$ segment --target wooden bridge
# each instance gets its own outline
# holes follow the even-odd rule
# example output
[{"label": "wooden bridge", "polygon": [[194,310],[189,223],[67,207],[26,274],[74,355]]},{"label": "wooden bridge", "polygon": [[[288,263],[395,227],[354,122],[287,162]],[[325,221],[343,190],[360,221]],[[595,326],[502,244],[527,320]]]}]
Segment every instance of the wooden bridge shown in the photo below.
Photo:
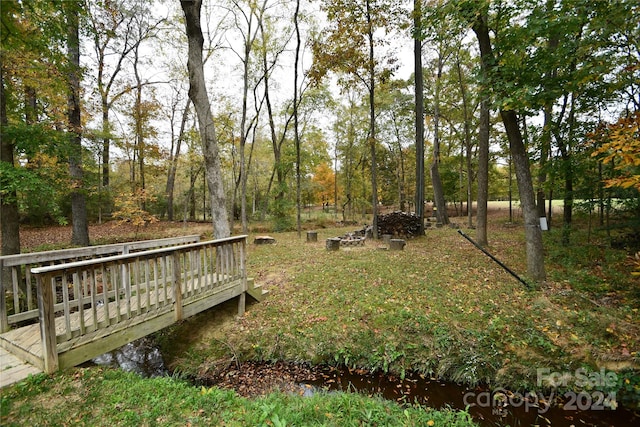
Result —
[{"label": "wooden bridge", "polygon": [[[245,264],[247,235],[202,242],[195,236],[55,251],[0,257],[0,267],[3,271],[0,289],[0,347],[22,360],[47,373],[74,366],[233,298],[239,297],[239,315],[244,313],[246,292],[261,301],[263,292],[248,279]],[[4,366],[0,377],[8,375]]]}]

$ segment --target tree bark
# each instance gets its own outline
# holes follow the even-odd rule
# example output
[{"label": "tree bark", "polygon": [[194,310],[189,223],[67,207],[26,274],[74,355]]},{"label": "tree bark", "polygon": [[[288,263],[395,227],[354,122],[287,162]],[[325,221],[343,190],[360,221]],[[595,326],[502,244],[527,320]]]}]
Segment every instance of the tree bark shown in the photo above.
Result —
[{"label": "tree bark", "polygon": [[449,222],[443,188],[441,178],[439,171],[440,153],[439,128],[440,111],[439,104],[440,80],[441,80],[443,64],[441,55],[439,53],[438,58],[437,75],[435,85],[434,108],[434,132],[433,155],[433,160],[430,169],[436,209],[436,214],[437,222],[444,225],[448,224]]},{"label": "tree bark", "polygon": [[369,139],[371,158],[371,173],[372,195],[372,216],[373,214],[372,224],[373,238],[378,240],[378,232],[377,227],[378,217],[378,201],[377,178],[376,140],[375,107],[375,79],[374,46],[373,24],[370,9],[370,0],[366,0],[367,19],[368,29],[369,53],[369,93],[370,115],[370,122]]},{"label": "tree bark", "polygon": [[[532,178],[527,154],[515,111],[501,109],[500,113],[508,137],[511,153],[515,167],[518,187],[525,225],[526,250],[528,275],[535,281],[543,281],[546,277],[544,265],[544,255],[541,231],[537,214]],[[495,59],[491,44],[487,22],[486,12],[478,15],[472,23],[472,28],[478,39],[482,61],[487,70],[495,66]]]},{"label": "tree bark", "polygon": [[[487,220],[488,214],[488,208],[489,153],[490,117],[489,102],[488,95],[484,94],[480,104],[480,121],[478,133],[478,161],[477,184],[478,188],[477,201],[476,236],[476,240],[480,246],[488,246]],[[482,71],[484,76],[486,71]]]},{"label": "tree bark", "polygon": [[191,104],[190,98],[187,102],[183,111],[180,127],[176,140],[175,147],[172,147],[171,154],[171,161],[167,177],[167,181],[165,189],[165,193],[167,198],[167,217],[169,221],[174,221],[174,197],[175,181],[182,142],[184,138],[184,134]]},{"label": "tree bark", "polygon": [[467,171],[467,211],[468,227],[473,227],[473,213],[472,204],[473,206],[472,191],[473,179],[472,168],[471,117],[466,86],[462,74],[462,70],[459,55],[456,62],[458,80],[460,87],[462,101],[463,113],[464,142],[465,154],[465,164]]},{"label": "tree bark", "polygon": [[300,165],[301,161],[301,147],[299,127],[298,107],[299,103],[298,97],[299,63],[300,59],[301,41],[299,22],[300,0],[297,0],[294,15],[294,24],[296,36],[296,45],[294,67],[294,85],[293,106],[294,128],[294,137],[296,152],[296,199],[297,211],[296,220],[298,237],[301,238],[301,169]]},{"label": "tree bark", "polygon": [[424,92],[424,87],[422,61],[422,41],[420,36],[421,26],[421,19],[422,13],[421,8],[422,0],[414,0],[414,64],[415,98],[415,136],[416,158],[416,191],[415,196],[416,210],[416,214],[420,220],[420,235],[424,234]]},{"label": "tree bark", "polygon": [[65,10],[67,21],[67,43],[69,67],[68,81],[69,85],[68,102],[68,126],[70,138],[70,145],[69,168],[71,180],[72,238],[72,245],[89,246],[88,220],[87,216],[86,201],[84,193],[84,181],[82,163],[82,130],[80,96],[80,53],[79,30],[79,12],[82,5],[77,1],[70,1],[65,3]]},{"label": "tree bark", "polygon": [[501,109],[500,113],[506,130],[515,169],[522,210],[524,218],[528,275],[535,281],[542,281],[546,279],[544,264],[544,254],[541,230],[537,213],[533,185],[528,156],[523,141],[516,114],[513,110],[505,110]]},{"label": "tree bark", "polygon": [[202,51],[204,41],[200,21],[200,15],[202,0],[181,0],[181,6],[185,15],[185,23],[188,42],[188,60],[187,64],[190,84],[189,95],[197,114],[205,161],[205,171],[211,198],[211,204],[213,228],[215,238],[227,237],[231,235],[224,191],[219,154],[214,124],[204,78]]},{"label": "tree bark", "polygon": [[[0,217],[2,244],[1,255],[8,255],[20,253],[19,216],[19,211],[16,192],[12,189],[0,199]],[[14,142],[4,135],[4,130],[8,123],[4,79],[2,56],[0,54],[0,162],[6,163],[6,167],[14,167]],[[1,288],[0,292],[4,292]]]}]

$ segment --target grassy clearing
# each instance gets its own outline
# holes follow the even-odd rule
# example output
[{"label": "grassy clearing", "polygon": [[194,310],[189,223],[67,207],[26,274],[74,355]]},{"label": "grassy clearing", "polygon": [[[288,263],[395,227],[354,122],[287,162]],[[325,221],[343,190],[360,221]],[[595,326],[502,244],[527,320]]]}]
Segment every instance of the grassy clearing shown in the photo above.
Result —
[{"label": "grassy clearing", "polygon": [[[536,386],[538,368],[548,368],[552,371],[572,372],[581,367],[596,371],[602,368],[620,373],[618,387],[638,383],[640,321],[638,317],[639,287],[623,252],[610,250],[596,241],[580,243],[586,236],[576,231],[574,247],[560,247],[559,231],[545,234],[549,282],[529,291],[450,228],[429,230],[425,237],[410,241],[403,252],[386,252],[375,242],[368,242],[366,247],[327,252],[323,239],[345,233],[344,229],[319,229],[319,243],[307,244],[294,233],[278,233],[276,246],[250,246],[248,265],[249,273],[271,293],[267,301],[250,307],[244,319],[224,322],[207,312],[163,334],[167,357],[175,370],[194,376],[204,375],[222,360],[280,360],[341,365],[402,374],[412,370],[471,385],[481,383],[518,389],[529,389]],[[490,230],[491,252],[517,272],[526,271],[522,228],[497,221]]]},{"label": "grassy clearing", "polygon": [[0,421],[3,426],[69,425],[150,426],[158,425],[195,426],[291,426],[295,425],[314,426],[350,426],[373,425],[398,426],[466,426],[473,425],[468,414],[446,410],[435,411],[418,407],[401,407],[391,402],[350,393],[319,394],[306,398],[292,394],[274,393],[255,399],[241,398],[235,392],[213,388],[197,388],[179,379],[171,378],[143,379],[136,375],[109,369],[94,368],[90,369],[76,369],[50,377],[40,374],[2,393]]},{"label": "grassy clearing", "polygon": [[[547,368],[552,372],[572,372],[581,367],[595,372],[602,368],[617,372],[618,400],[636,406],[640,396],[640,318],[640,282],[630,274],[634,267],[626,253],[610,249],[592,233],[573,231],[571,248],[560,246],[560,230],[544,234],[549,280],[530,292],[450,228],[428,230],[427,236],[410,241],[403,252],[391,252],[368,240],[366,247],[327,252],[323,240],[344,233],[352,228],[324,228],[328,222],[314,223],[320,241],[311,245],[294,233],[274,233],[277,245],[249,246],[248,273],[271,292],[266,302],[249,305],[245,317],[236,321],[232,303],[189,319],[158,334],[165,359],[178,376],[201,377],[235,360],[288,361],[346,366],[400,374],[415,371],[471,385],[480,383],[520,390],[536,388],[537,368]],[[468,414],[400,406],[374,398],[350,394],[319,395],[309,398],[278,392],[247,400],[234,393],[214,388],[202,391],[176,378],[146,380],[116,371],[93,368],[72,370],[52,377],[38,376],[2,392],[1,425],[58,425],[72,419],[76,424],[145,425],[431,425],[470,425]],[[498,217],[490,226],[490,251],[518,273],[526,271],[523,229]],[[267,230],[255,225],[249,240]]]}]

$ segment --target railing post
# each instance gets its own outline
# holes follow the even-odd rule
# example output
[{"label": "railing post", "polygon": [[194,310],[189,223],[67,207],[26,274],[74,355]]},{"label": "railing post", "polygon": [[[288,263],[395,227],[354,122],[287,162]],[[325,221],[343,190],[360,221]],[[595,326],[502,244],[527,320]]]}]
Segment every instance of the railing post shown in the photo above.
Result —
[{"label": "railing post", "polygon": [[8,315],[6,301],[6,295],[5,284],[6,280],[10,275],[5,269],[4,265],[4,261],[0,258],[0,334],[9,331]]},{"label": "railing post", "polygon": [[[247,283],[247,277],[245,265],[245,253],[246,237],[239,243],[240,251],[239,255],[240,259],[240,268],[241,280],[242,292],[239,297],[238,310],[238,316],[243,316],[245,312],[246,299]],[[233,250],[230,251],[233,253]]]},{"label": "railing post", "polygon": [[55,327],[54,304],[54,295],[50,281],[50,277],[47,273],[43,276],[39,274],[36,275],[37,283],[37,291],[41,336],[43,351],[44,372],[48,373],[52,373],[58,370],[59,365],[58,360],[57,344]]},{"label": "railing post", "polygon": [[172,268],[173,272],[173,292],[174,302],[175,320],[177,321],[182,320],[183,316],[182,286],[181,279],[181,275],[182,271],[180,263],[180,251],[175,251],[172,256],[173,264]]},{"label": "railing post", "polygon": [[[130,286],[130,277],[129,272],[128,265],[125,261],[121,267],[122,275],[122,286],[125,292],[126,296],[130,299],[131,295]],[[122,248],[122,255],[125,255],[129,253],[129,245],[125,243]]]}]

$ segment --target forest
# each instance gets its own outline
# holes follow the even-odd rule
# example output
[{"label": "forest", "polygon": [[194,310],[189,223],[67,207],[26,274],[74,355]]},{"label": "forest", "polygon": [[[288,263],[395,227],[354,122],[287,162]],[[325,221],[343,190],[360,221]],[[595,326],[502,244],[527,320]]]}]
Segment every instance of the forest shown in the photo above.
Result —
[{"label": "forest", "polygon": [[[535,279],[544,279],[539,219],[563,230],[563,243],[570,244],[573,213],[587,213],[598,226],[624,227],[623,238],[637,241],[640,180],[640,7],[635,1],[509,1],[281,0],[170,1],[112,0],[89,1],[25,0],[1,2],[1,153],[0,174],[2,254],[20,253],[19,225],[72,224],[74,245],[89,245],[88,224],[117,220],[138,223],[185,220],[212,221],[219,236],[236,227],[246,232],[250,221],[266,221],[274,231],[300,229],[305,210],[320,206],[340,221],[373,220],[375,234],[378,209],[383,206],[424,215],[426,206],[442,225],[449,222],[448,213],[464,217],[481,244],[487,244],[486,216],[488,200],[513,200],[525,220],[528,274]],[[561,215],[552,217],[554,201],[563,207]],[[198,69],[204,89],[194,84]]]}]

